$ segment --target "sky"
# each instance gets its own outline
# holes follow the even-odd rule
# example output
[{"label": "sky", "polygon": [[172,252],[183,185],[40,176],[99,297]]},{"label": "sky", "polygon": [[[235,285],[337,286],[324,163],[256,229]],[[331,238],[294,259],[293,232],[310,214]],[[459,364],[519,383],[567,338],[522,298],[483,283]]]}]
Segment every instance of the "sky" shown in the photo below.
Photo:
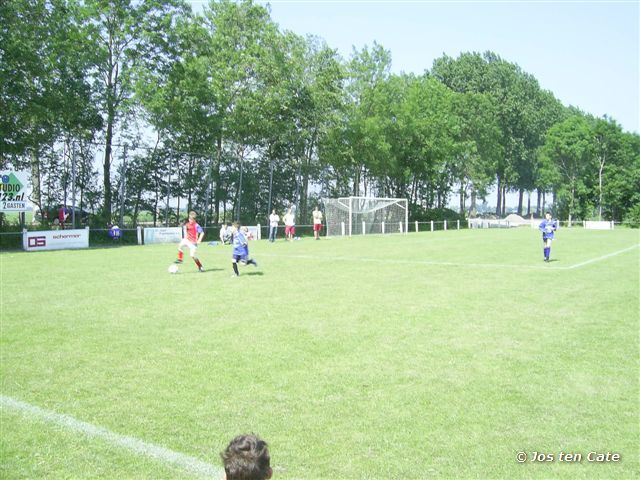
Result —
[{"label": "sky", "polygon": [[[597,117],[607,116],[616,120],[625,131],[640,133],[640,0],[604,1],[556,1],[550,0],[528,1],[495,1],[363,0],[273,0],[256,2],[269,7],[272,19],[284,30],[289,30],[301,35],[314,35],[323,39],[345,59],[350,59],[354,48],[359,50],[376,42],[391,52],[392,71],[420,74],[431,68],[434,60],[444,54],[454,58],[463,52],[479,52],[492,51],[536,78],[542,88],[551,91],[565,106],[572,105]],[[190,0],[195,10],[200,10],[206,1]],[[517,203],[515,195],[508,195],[507,205]],[[495,203],[494,193],[486,200]]]},{"label": "sky", "polygon": [[625,131],[639,132],[640,102],[640,1],[599,2],[589,1],[460,1],[438,2],[431,1],[319,0],[273,0],[259,3],[270,6],[271,17],[281,28],[303,35],[311,34],[321,37],[345,59],[350,58],[354,47],[359,50],[376,42],[392,53],[392,71],[420,74],[431,68],[434,60],[444,54],[455,57],[464,52],[479,52],[492,51],[536,77],[543,89],[550,90],[564,105],[573,105],[598,117],[606,115],[615,119]]},{"label": "sky", "polygon": [[259,3],[270,6],[271,18],[282,28],[303,35],[311,34],[323,38],[331,48],[336,48],[344,59],[350,58],[354,47],[359,50],[376,42],[392,53],[392,71],[420,74],[431,68],[434,60],[444,54],[455,58],[463,52],[484,52],[490,50],[536,77],[543,89],[550,90],[564,105],[573,105],[598,117],[606,115],[620,123],[625,131],[640,133],[640,61],[640,1],[599,2],[589,1],[460,1],[438,2],[431,1],[319,0],[273,0]]}]

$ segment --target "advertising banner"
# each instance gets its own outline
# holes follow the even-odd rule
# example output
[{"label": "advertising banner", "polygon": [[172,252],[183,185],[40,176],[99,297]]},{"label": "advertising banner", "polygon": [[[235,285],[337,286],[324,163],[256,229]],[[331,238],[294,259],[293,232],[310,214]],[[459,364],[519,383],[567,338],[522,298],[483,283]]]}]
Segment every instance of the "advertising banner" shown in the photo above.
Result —
[{"label": "advertising banner", "polygon": [[259,240],[261,237],[260,225],[256,226],[249,226],[247,227],[249,234],[247,239],[250,240]]},{"label": "advertising banner", "polygon": [[34,231],[30,232],[25,230],[23,233],[23,247],[25,251],[34,251],[89,248],[89,228],[85,229],[67,230],[39,231]]},{"label": "advertising banner", "polygon": [[31,211],[32,207],[29,198],[31,191],[30,185],[28,181],[29,176],[27,172],[15,171],[0,171],[0,212],[22,212]]},{"label": "advertising banner", "polygon": [[163,228],[144,228],[144,244],[171,243],[179,243],[182,237],[182,227],[165,227]]},{"label": "advertising banner", "polygon": [[613,222],[607,221],[585,221],[584,224],[584,228],[587,229],[606,230],[610,230],[614,228],[613,226]]}]

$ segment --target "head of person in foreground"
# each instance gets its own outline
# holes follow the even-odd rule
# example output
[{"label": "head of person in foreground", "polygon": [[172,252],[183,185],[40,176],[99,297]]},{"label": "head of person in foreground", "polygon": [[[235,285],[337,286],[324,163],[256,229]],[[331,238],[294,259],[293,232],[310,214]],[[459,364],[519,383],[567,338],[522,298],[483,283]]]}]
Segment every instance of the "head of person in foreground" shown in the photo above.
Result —
[{"label": "head of person in foreground", "polygon": [[270,466],[270,456],[267,443],[254,435],[239,435],[232,440],[221,455],[224,465],[226,480],[267,480],[271,478],[272,474],[272,470]]}]

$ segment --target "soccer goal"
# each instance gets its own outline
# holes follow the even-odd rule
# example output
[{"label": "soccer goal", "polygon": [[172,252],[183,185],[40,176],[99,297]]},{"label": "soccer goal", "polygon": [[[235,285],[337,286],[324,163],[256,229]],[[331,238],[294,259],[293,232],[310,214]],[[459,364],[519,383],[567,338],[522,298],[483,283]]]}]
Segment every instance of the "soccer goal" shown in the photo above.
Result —
[{"label": "soccer goal", "polygon": [[346,236],[372,234],[407,233],[408,225],[408,203],[406,199],[396,198],[354,197],[343,197],[331,199],[324,199],[326,226],[326,236]]}]

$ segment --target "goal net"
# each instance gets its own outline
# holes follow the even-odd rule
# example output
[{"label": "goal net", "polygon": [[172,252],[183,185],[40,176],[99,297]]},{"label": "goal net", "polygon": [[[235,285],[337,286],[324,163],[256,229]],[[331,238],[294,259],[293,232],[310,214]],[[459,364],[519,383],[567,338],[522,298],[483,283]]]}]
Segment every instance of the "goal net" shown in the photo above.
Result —
[{"label": "goal net", "polygon": [[396,198],[352,197],[342,197],[331,199],[324,199],[326,226],[326,235],[331,236],[347,236],[365,234],[407,233],[408,224],[408,203],[406,199]]}]

